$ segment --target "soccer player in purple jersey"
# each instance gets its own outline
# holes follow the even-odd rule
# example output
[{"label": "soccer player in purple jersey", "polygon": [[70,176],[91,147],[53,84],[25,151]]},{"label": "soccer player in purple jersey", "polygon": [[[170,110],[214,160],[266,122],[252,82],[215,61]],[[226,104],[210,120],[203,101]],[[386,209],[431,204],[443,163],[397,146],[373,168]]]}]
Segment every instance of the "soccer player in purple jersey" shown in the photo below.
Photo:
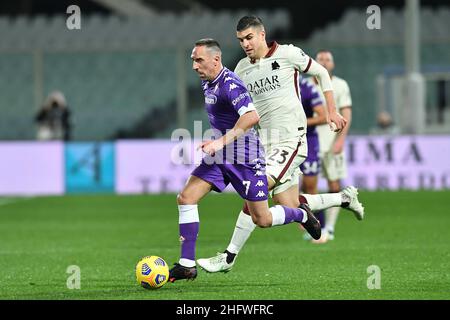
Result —
[{"label": "soccer player in purple jersey", "polygon": [[[301,192],[308,194],[318,194],[318,176],[320,171],[319,144],[319,137],[315,126],[327,123],[324,103],[318,90],[313,84],[303,77],[301,77],[299,83],[301,102],[307,118],[307,130],[306,137],[308,148],[307,159],[299,166],[303,174],[302,177]],[[322,227],[325,226],[325,215],[322,209],[314,213],[318,219]],[[314,243],[323,243],[322,237],[318,240],[313,240]],[[305,234],[305,240],[311,240],[308,234]]]},{"label": "soccer player in purple jersey", "polygon": [[170,271],[168,280],[172,282],[182,279],[195,279],[197,275],[195,256],[196,241],[199,230],[199,217],[197,203],[212,190],[220,192],[230,183],[247,204],[253,222],[258,226],[264,228],[298,222],[316,239],[320,238],[321,226],[306,204],[296,208],[291,208],[280,205],[269,208],[268,203],[268,186],[265,170],[265,157],[264,150],[253,127],[259,120],[259,116],[253,104],[252,99],[245,86],[238,76],[223,66],[221,60],[221,50],[218,42],[212,39],[203,39],[196,42],[191,55],[194,69],[202,80],[202,86],[205,98],[205,106],[211,126],[220,136],[211,141],[205,141],[200,146],[207,155],[203,158],[201,163],[192,173],[182,191],[178,194],[177,199],[179,214],[179,229],[181,245],[181,257]]}]

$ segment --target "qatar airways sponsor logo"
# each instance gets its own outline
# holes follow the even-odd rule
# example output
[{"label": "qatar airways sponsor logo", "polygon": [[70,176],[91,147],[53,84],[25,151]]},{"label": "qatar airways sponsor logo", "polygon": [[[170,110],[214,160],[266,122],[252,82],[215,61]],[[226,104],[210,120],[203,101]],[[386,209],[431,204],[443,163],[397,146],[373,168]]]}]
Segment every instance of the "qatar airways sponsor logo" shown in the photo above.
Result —
[{"label": "qatar airways sponsor logo", "polygon": [[281,86],[278,79],[278,75],[273,75],[270,77],[266,77],[250,83],[247,83],[247,87],[248,91],[254,95],[257,95],[279,89]]},{"label": "qatar airways sponsor logo", "polygon": [[236,106],[240,101],[246,97],[249,97],[250,96],[248,92],[247,92],[240,94],[238,97],[233,100],[232,101],[233,106]]},{"label": "qatar airways sponsor logo", "polygon": [[209,94],[205,96],[205,103],[208,104],[216,104],[217,100],[217,96]]}]

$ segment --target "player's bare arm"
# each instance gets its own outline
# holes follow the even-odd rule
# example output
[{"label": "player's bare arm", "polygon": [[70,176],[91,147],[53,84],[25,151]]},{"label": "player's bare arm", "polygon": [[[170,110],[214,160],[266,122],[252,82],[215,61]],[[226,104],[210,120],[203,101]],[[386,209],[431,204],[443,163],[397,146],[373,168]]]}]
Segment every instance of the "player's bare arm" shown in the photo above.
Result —
[{"label": "player's bare arm", "polygon": [[[336,110],[336,106],[333,94],[333,89],[330,76],[327,70],[313,59],[311,59],[311,63],[310,67],[306,73],[315,76],[322,90],[324,95],[327,108],[327,122],[330,126],[331,130],[337,131],[341,131],[346,125],[346,120],[342,116],[338,114]],[[333,128],[332,123],[335,123]]]},{"label": "player's bare arm", "polygon": [[307,118],[307,126],[313,126],[317,125],[326,124],[327,122],[325,107],[321,104],[316,106],[313,109],[315,115],[313,116],[315,117]]},{"label": "player's bare arm", "polygon": [[343,117],[347,120],[347,124],[344,128],[337,136],[335,142],[334,142],[332,151],[334,154],[338,154],[342,152],[344,150],[345,140],[348,133],[350,127],[352,114],[351,111],[351,107],[347,106],[349,107],[341,107],[340,111]]},{"label": "player's bare arm", "polygon": [[323,91],[324,95],[328,109],[327,119],[327,123],[329,124],[331,130],[336,132],[340,132],[342,130],[346,127],[347,121],[343,116],[338,113],[337,113],[334,101],[334,97],[333,92],[332,90],[328,91]]}]

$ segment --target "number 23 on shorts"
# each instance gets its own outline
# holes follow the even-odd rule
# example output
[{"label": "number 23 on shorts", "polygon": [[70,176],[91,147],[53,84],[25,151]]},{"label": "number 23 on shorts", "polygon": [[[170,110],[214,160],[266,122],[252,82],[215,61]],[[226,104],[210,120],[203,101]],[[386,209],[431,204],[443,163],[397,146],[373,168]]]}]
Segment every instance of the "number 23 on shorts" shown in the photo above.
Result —
[{"label": "number 23 on shorts", "polygon": [[285,150],[281,150],[278,148],[274,148],[273,151],[274,151],[268,158],[269,160],[274,161],[275,161],[280,164],[284,164],[286,161],[289,154],[289,152]]}]

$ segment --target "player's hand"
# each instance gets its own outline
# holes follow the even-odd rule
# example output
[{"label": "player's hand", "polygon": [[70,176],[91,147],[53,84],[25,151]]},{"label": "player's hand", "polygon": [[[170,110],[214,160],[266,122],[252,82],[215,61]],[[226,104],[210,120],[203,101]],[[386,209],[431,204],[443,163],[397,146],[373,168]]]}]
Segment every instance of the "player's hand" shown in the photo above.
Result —
[{"label": "player's hand", "polygon": [[336,112],[329,114],[328,117],[327,121],[329,125],[331,130],[335,132],[339,132],[346,126],[347,122],[347,120],[339,114]]},{"label": "player's hand", "polygon": [[211,156],[214,156],[216,152],[222,149],[223,148],[223,144],[219,141],[221,140],[209,140],[202,142],[200,146],[203,152]]},{"label": "player's hand", "polygon": [[207,153],[209,153],[205,151],[206,147],[214,141],[212,140],[205,140],[207,141],[203,141],[197,148],[197,150],[200,149],[204,152]]}]

